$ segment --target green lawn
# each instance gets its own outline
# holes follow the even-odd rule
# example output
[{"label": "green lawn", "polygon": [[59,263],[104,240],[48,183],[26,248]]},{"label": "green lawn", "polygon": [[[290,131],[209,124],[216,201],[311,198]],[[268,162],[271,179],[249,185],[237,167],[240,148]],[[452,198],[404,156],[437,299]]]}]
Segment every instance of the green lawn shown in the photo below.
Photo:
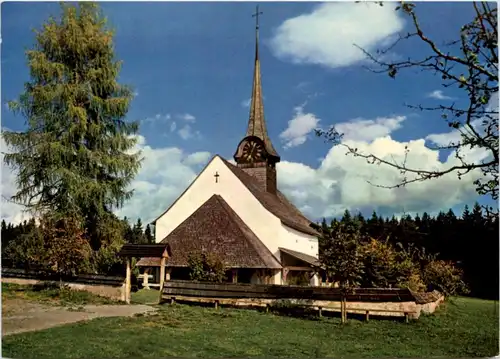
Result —
[{"label": "green lawn", "polygon": [[[368,323],[349,318],[347,325],[342,326],[338,318],[313,318],[305,319],[274,315],[251,310],[222,308],[217,311],[213,308],[206,308],[176,304],[172,306],[162,305],[158,315],[146,317],[124,318],[105,318],[49,329],[44,331],[7,336],[2,339],[3,356],[14,358],[93,358],[164,357],[168,356],[191,357],[285,357],[290,358],[325,357],[490,357],[498,354],[498,311],[496,302],[464,298],[454,298],[443,305],[435,315],[423,317],[408,324],[401,321],[381,320],[373,319]],[[154,295],[154,291],[140,295]]]},{"label": "green lawn", "polygon": [[136,292],[132,292],[131,295],[131,304],[158,304],[159,298],[159,291],[154,289],[146,290],[147,289],[143,289]]}]

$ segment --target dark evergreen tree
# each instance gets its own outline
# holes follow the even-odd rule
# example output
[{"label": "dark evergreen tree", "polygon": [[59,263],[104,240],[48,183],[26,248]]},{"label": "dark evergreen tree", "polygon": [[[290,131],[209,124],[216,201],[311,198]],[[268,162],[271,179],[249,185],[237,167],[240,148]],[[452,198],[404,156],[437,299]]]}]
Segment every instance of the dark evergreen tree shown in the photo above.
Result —
[{"label": "dark evergreen tree", "polygon": [[150,244],[154,244],[155,243],[154,236],[153,237],[152,232],[149,224],[147,224],[144,234],[145,234],[146,242],[146,243]]},{"label": "dark evergreen tree", "polygon": [[137,221],[132,230],[133,234],[133,242],[131,243],[138,244],[146,244],[146,239],[142,225],[142,222],[140,218],[138,218]]}]

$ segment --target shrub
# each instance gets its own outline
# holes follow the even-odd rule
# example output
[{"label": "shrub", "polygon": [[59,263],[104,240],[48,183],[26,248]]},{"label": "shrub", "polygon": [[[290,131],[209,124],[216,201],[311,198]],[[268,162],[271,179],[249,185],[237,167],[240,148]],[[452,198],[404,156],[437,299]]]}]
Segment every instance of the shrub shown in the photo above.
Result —
[{"label": "shrub", "polygon": [[389,243],[371,239],[370,241],[362,246],[362,255],[364,267],[364,275],[361,283],[363,287],[375,287],[386,288],[396,283],[396,277],[398,273],[396,253]]},{"label": "shrub", "polygon": [[212,253],[191,253],[188,259],[188,266],[191,280],[211,282],[224,282],[226,279],[226,269],[224,264],[217,256]]},{"label": "shrub", "polygon": [[3,253],[2,258],[3,261],[8,262],[15,268],[19,268],[30,269],[31,266],[43,266],[45,261],[45,256],[44,239],[42,233],[37,227],[33,226],[27,233],[23,233],[9,242]]},{"label": "shrub", "polygon": [[407,288],[417,291],[421,291],[425,289],[425,285],[420,275],[419,264],[413,261],[410,253],[402,250],[398,251],[387,241],[381,241],[372,239],[362,246],[364,269],[364,274],[362,282],[362,286],[367,287],[374,287],[385,288],[393,286],[401,288]]},{"label": "shrub", "polygon": [[398,283],[397,286],[400,288],[407,288],[413,291],[421,292],[426,290],[426,286],[419,272],[417,271],[413,271],[408,277]]},{"label": "shrub", "polygon": [[299,274],[295,275],[289,275],[288,282],[289,285],[306,286],[310,284],[310,281],[308,273],[300,272]]},{"label": "shrub", "polygon": [[88,270],[91,249],[85,237],[86,233],[81,222],[75,217],[58,218],[49,214],[41,218],[40,229],[43,236],[45,251],[45,260],[48,266],[57,273],[74,275],[80,272],[84,272]]},{"label": "shrub", "polygon": [[462,280],[463,274],[462,270],[454,266],[452,262],[441,260],[432,260],[424,267],[423,274],[423,279],[427,286],[427,290],[431,291],[433,290],[437,290],[446,295],[467,294],[469,291],[464,281]]}]

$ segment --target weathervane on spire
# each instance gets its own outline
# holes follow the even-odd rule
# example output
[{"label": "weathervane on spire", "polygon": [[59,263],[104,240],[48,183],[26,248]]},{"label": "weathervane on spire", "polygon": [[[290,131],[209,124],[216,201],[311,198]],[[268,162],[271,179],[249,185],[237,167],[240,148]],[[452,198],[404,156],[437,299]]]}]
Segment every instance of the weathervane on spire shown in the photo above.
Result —
[{"label": "weathervane on spire", "polygon": [[263,13],[261,10],[259,13],[259,7],[257,4],[256,9],[256,13],[251,15],[253,16],[251,17],[255,17],[256,19],[256,30],[260,29],[259,28],[259,15],[262,15]]}]

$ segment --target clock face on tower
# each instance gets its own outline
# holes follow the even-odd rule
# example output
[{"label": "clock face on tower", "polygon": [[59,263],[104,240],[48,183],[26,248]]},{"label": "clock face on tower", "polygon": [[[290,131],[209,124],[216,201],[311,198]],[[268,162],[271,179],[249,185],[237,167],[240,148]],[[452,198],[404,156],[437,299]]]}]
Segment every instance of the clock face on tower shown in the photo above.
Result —
[{"label": "clock face on tower", "polygon": [[243,159],[244,159],[249,162],[258,162],[263,160],[264,158],[264,148],[262,144],[256,141],[251,140],[244,144],[242,154]]}]

